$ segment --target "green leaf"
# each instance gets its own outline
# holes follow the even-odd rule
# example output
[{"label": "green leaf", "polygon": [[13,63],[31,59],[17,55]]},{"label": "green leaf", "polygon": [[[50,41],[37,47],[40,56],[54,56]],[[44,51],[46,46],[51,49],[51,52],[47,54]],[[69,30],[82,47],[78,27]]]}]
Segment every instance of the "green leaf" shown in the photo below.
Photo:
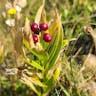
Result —
[{"label": "green leaf", "polygon": [[27,49],[30,49],[30,46],[28,41],[24,38],[23,39],[23,43]]},{"label": "green leaf", "polygon": [[44,60],[48,59],[48,53],[43,50],[40,50],[40,51],[34,48],[31,49],[29,44],[27,40],[25,39],[24,38],[23,42],[26,48],[33,54],[41,61],[46,61]]},{"label": "green leaf", "polygon": [[29,51],[39,58],[39,60],[44,61],[48,58],[48,53],[42,50],[43,51],[36,50],[35,48]]},{"label": "green leaf", "polygon": [[56,80],[54,80],[53,75],[49,80],[45,81],[45,83],[47,86],[47,88],[43,88],[44,93],[46,94],[50,93],[49,92],[56,83]]},{"label": "green leaf", "polygon": [[56,19],[58,27],[57,25],[57,32],[53,32],[56,33],[55,39],[54,40],[48,51],[49,55],[49,59],[44,63],[46,63],[45,70],[45,74],[44,72],[45,76],[47,73],[53,66],[56,62],[59,56],[60,51],[62,47],[63,39],[63,32],[60,18],[57,12],[56,10],[56,13],[57,19]]},{"label": "green leaf", "polygon": [[32,66],[38,69],[43,70],[44,70],[43,66],[42,66],[38,63],[32,60],[31,62],[28,58],[26,58],[26,62]]}]

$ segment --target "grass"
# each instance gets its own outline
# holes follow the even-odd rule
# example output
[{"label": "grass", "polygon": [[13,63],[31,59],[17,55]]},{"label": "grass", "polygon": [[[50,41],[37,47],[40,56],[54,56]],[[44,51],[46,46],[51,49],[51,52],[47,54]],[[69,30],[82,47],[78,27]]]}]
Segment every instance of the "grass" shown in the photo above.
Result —
[{"label": "grass", "polygon": [[[58,81],[56,85],[51,91],[49,94],[49,96],[95,96],[96,94],[96,89],[94,88],[96,79],[96,75],[95,69],[96,71],[96,66],[93,68],[90,64],[90,68],[84,66],[85,57],[87,57],[89,53],[95,55],[96,53],[95,51],[93,38],[91,35],[87,35],[85,30],[84,29],[85,26],[90,25],[91,25],[94,30],[96,30],[95,27],[96,29],[96,4],[95,0],[65,0],[46,0],[46,9],[48,13],[47,18],[50,20],[52,12],[54,5],[57,6],[57,7],[62,18],[62,24],[64,31],[64,40],[67,40],[68,44],[67,42],[66,46],[64,41],[64,45],[61,51],[62,63],[62,70],[59,81]],[[24,85],[19,82],[16,78],[15,76],[14,80],[11,76],[7,78],[3,77],[1,73],[0,86],[0,95],[5,96],[35,96],[35,95],[31,90],[31,89]],[[0,44],[3,44],[5,47],[5,51],[6,49],[9,53],[8,58],[9,58],[13,57],[9,55],[13,53],[10,52],[12,48],[10,37],[10,35],[6,29],[7,28],[5,24],[4,23],[4,18],[2,21],[2,17],[0,13],[0,23],[1,21],[0,28]],[[23,13],[23,19],[21,22],[23,25],[26,14],[29,17],[31,21],[34,21],[34,18],[37,10],[41,4],[43,2],[36,0],[32,0],[34,1],[28,0],[28,4],[26,8],[24,8]],[[1,13],[3,9],[4,11],[4,5],[6,1],[4,0],[5,1],[0,1],[0,4],[2,4],[2,6],[0,6],[0,11]],[[11,62],[10,68],[11,67],[15,65],[12,65],[13,61],[9,59],[8,60],[8,62]],[[10,47],[8,47],[8,44],[10,44]],[[88,62],[87,65],[91,63],[89,62]],[[93,64],[95,62],[94,60]],[[2,67],[0,68],[1,70],[2,68]]]}]

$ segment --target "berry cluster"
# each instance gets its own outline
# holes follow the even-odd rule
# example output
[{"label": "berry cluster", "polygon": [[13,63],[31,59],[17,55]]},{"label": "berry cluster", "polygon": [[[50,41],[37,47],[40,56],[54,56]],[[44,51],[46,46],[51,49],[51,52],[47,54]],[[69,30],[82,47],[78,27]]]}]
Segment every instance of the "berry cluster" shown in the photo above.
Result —
[{"label": "berry cluster", "polygon": [[[36,43],[38,42],[38,37],[37,34],[38,36],[40,32],[48,30],[48,25],[44,23],[42,23],[39,25],[36,23],[32,23],[31,25],[31,29],[34,33],[32,36],[35,44]],[[50,35],[51,34],[45,33],[43,35],[43,40],[46,42],[50,42],[52,39]]]}]

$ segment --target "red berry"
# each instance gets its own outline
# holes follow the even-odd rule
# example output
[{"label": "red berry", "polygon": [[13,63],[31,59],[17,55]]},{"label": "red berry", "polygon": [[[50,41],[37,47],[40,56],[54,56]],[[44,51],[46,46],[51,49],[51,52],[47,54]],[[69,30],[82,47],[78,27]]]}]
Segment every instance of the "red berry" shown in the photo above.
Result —
[{"label": "red berry", "polygon": [[34,34],[32,35],[34,43],[37,43],[38,41],[38,36]]},{"label": "red berry", "polygon": [[48,25],[44,23],[41,23],[39,26],[40,30],[42,31],[46,31],[48,29]]},{"label": "red berry", "polygon": [[36,23],[32,23],[31,25],[31,29],[35,34],[39,34],[39,29],[37,24]]},{"label": "red berry", "polygon": [[45,33],[43,36],[43,40],[47,42],[50,42],[52,39],[53,38],[49,35],[51,34]]}]

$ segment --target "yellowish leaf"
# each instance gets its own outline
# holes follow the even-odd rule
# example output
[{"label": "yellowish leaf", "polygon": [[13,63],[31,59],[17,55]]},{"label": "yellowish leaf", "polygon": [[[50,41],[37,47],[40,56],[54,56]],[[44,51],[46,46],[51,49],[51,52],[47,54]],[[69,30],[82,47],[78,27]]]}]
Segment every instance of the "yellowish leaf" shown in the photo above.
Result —
[{"label": "yellowish leaf", "polygon": [[61,69],[57,68],[54,73],[54,79],[57,80],[59,79],[60,71],[60,70]]},{"label": "yellowish leaf", "polygon": [[28,36],[30,33],[30,22],[28,18],[26,16],[25,23],[24,30],[26,35]]},{"label": "yellowish leaf", "polygon": [[39,24],[39,23],[41,19],[42,12],[44,8],[44,4],[42,4],[38,10],[35,18],[35,23]]},{"label": "yellowish leaf", "polygon": [[40,93],[36,88],[30,79],[27,75],[23,74],[23,75],[20,79],[20,81],[28,86],[37,94],[39,95],[37,96],[40,96]]}]

